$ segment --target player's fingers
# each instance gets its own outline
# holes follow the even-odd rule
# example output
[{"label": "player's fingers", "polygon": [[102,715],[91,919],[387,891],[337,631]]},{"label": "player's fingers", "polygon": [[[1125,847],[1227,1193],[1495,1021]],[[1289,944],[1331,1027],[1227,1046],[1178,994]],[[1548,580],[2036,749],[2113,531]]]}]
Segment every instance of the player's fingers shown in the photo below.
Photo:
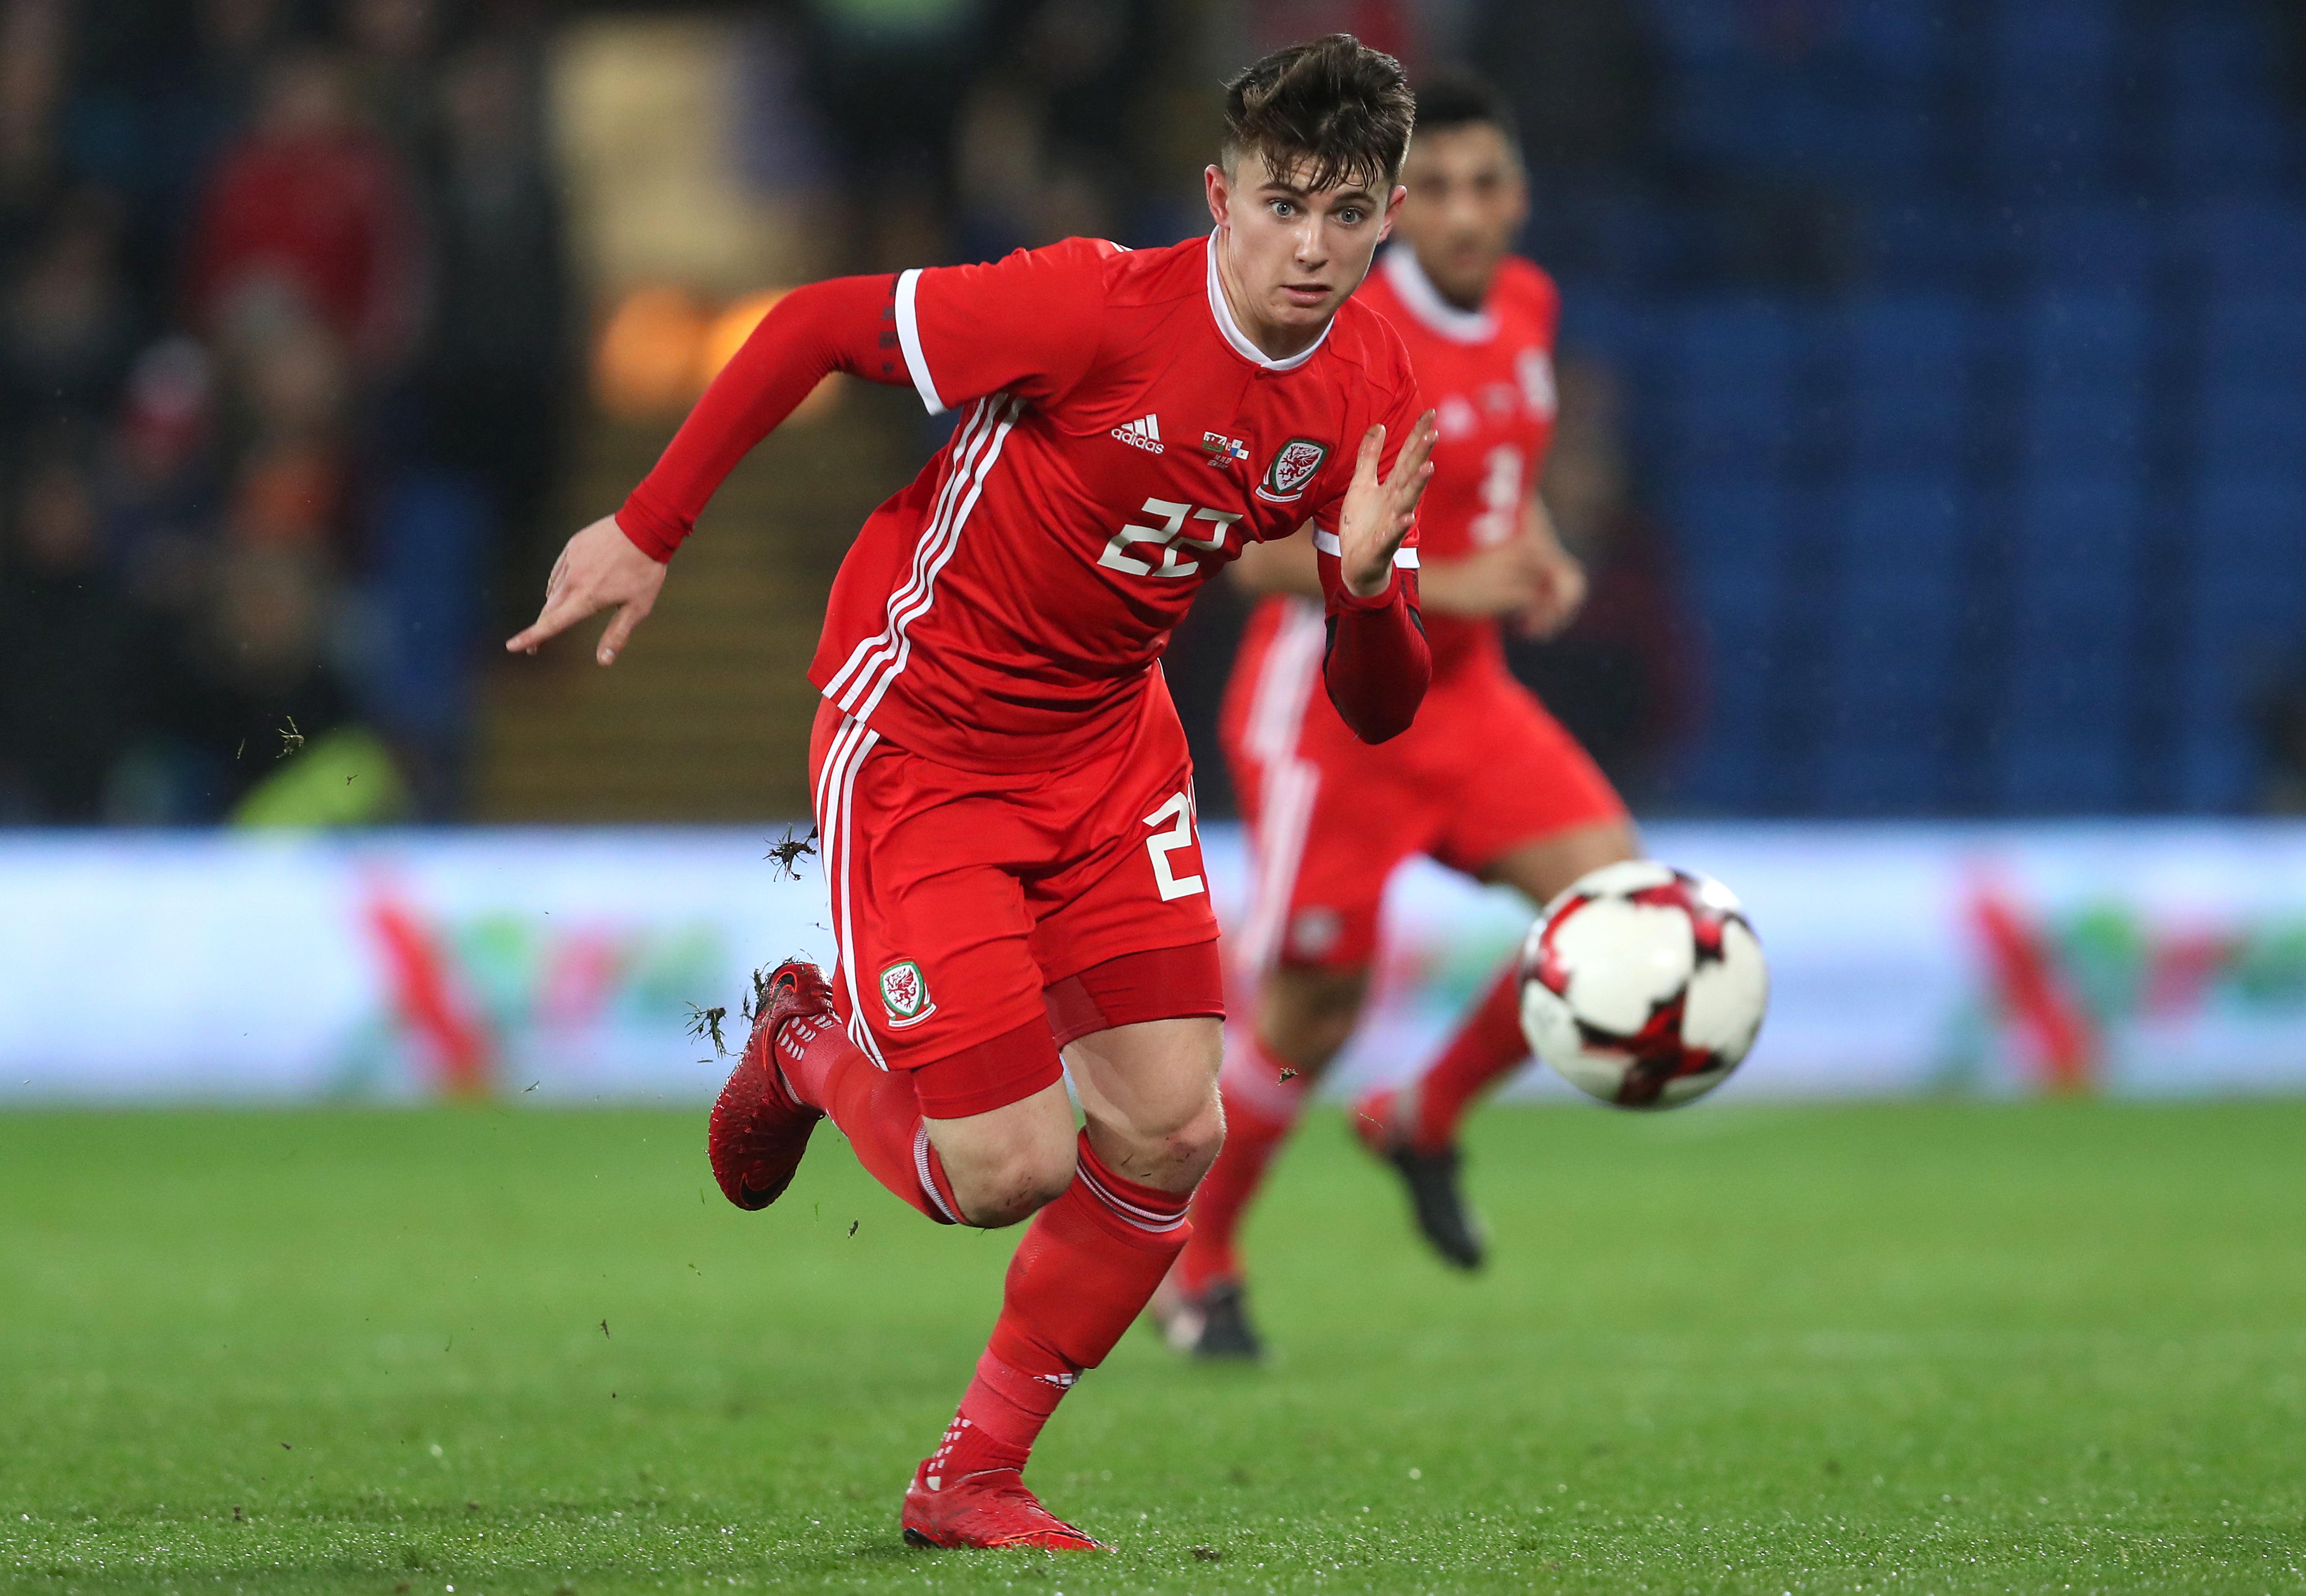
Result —
[{"label": "player's fingers", "polygon": [[1386,434],[1385,427],[1379,422],[1366,431],[1359,447],[1354,474],[1356,481],[1376,482]]},{"label": "player's fingers", "polygon": [[597,662],[605,667],[612,664],[639,623],[648,614],[651,605],[644,600],[636,599],[628,602],[619,607],[600,641],[596,652]]},{"label": "player's fingers", "polygon": [[536,621],[507,643],[508,652],[534,653],[539,645],[597,610],[599,603],[588,595],[580,597],[563,585],[559,591],[550,594]]}]

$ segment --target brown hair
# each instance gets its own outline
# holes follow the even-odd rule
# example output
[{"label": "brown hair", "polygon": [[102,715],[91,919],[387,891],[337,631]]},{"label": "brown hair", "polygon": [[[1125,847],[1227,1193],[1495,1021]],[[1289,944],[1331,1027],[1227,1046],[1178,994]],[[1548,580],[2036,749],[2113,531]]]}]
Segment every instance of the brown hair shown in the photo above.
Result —
[{"label": "brown hair", "polygon": [[1385,192],[1399,173],[1415,117],[1415,102],[1397,59],[1364,46],[1350,34],[1336,33],[1273,51],[1227,82],[1222,159],[1229,174],[1241,153],[1255,149],[1276,175],[1291,174],[1310,191],[1357,182]]}]

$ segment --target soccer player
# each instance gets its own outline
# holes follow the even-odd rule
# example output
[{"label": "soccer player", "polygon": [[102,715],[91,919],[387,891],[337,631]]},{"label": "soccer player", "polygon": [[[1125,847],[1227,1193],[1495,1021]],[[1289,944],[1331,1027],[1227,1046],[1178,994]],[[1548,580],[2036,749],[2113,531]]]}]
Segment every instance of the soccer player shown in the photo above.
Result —
[{"label": "soccer player", "polygon": [[[597,657],[611,661],[658,593],[670,557],[726,472],[831,370],[915,388],[928,409],[965,408],[948,447],[868,519],[838,575],[810,679],[823,690],[810,758],[839,959],[833,978],[798,960],[771,974],[746,1050],[713,1113],[708,1152],[723,1192],[746,1209],[773,1203],[791,1180],[816,1121],[831,1116],[875,1178],[935,1222],[992,1227],[1032,1218],[1009,1267],[1002,1311],[956,1416],[906,1491],[901,1526],[914,1544],[1096,1549],[1097,1541],[1047,1512],[1021,1480],[1031,1444],[1061,1398],[1138,1316],[1186,1240],[1188,1197],[1220,1145],[1221,978],[1185,743],[1158,662],[1196,588],[1255,543],[1312,525],[1325,638],[1317,669],[1348,735],[1381,742],[1409,726],[1431,674],[1415,604],[1413,521],[1434,439],[1397,336],[1353,296],[1394,214],[1413,103],[1396,61],[1337,34],[1268,55],[1229,84],[1221,160],[1205,173],[1211,235],[1148,252],[1076,238],[990,264],[826,281],[781,299],[619,511],[572,538],[520,651],[614,605]],[[1060,1057],[1088,1122],[1077,1131]]]},{"label": "soccer player", "polygon": [[[1274,1152],[1292,1130],[1305,1096],[1353,1032],[1366,991],[1384,883],[1401,861],[1420,852],[1485,882],[1508,883],[1541,904],[1588,870],[1636,855],[1637,841],[1622,804],[1593,763],[1504,665],[1501,624],[1547,634],[1567,623],[1584,596],[1584,570],[1559,542],[1533,489],[1556,413],[1550,355],[1559,307],[1553,283],[1537,266],[1507,252],[1527,213],[1526,187],[1508,111],[1485,84],[1457,76],[1422,88],[1395,242],[1358,295],[1399,329],[1439,423],[1434,481],[1422,510],[1420,583],[1434,675],[1414,727],[1380,750],[1367,747],[1311,687],[1325,639],[1314,552],[1302,542],[1260,546],[1235,566],[1235,576],[1262,593],[1231,677],[1222,721],[1226,754],[1255,843],[1255,875],[1242,957],[1258,987],[1250,1047],[1234,1049],[1222,1075],[1228,1139],[1191,1207],[1194,1233],[1157,1309],[1173,1342],[1207,1356],[1256,1356],[1260,1344],[1245,1311],[1235,1232]],[[1477,1095],[1525,1061],[1516,969],[1508,963],[1434,1063],[1408,1087],[1363,1098],[1354,1121],[1369,1149],[1400,1172],[1426,1239],[1454,1265],[1478,1267],[1483,1242],[1458,1188],[1457,1126]]]}]

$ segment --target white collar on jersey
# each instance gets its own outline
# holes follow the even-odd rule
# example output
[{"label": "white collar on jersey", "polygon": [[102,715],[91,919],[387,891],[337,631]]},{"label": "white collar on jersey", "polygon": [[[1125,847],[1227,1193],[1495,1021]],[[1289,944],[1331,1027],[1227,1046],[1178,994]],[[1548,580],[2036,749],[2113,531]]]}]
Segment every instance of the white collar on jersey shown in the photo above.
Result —
[{"label": "white collar on jersey", "polygon": [[1406,242],[1397,242],[1388,248],[1379,266],[1398,297],[1415,318],[1434,333],[1452,341],[1470,345],[1484,343],[1497,336],[1497,319],[1487,311],[1465,312],[1446,300],[1424,271]]},{"label": "white collar on jersey", "polygon": [[1267,356],[1243,331],[1231,311],[1219,279],[1217,261],[1218,233],[1214,228],[1206,243],[1208,295],[1210,310],[1220,333],[1235,352],[1267,370],[1280,371],[1294,371],[1310,360],[1327,338],[1335,323],[1334,316],[1313,343],[1298,354],[1282,360]]}]

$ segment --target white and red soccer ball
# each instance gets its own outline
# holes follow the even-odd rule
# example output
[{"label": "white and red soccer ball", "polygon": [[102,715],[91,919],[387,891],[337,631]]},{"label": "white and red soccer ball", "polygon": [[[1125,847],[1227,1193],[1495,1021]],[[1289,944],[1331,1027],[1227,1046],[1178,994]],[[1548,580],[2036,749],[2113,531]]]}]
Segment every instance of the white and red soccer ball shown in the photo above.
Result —
[{"label": "white and red soccer ball", "polygon": [[1689,1102],[1722,1082],[1750,1050],[1767,1009],[1768,974],[1761,946],[1737,898],[1717,881],[1654,862],[1629,860],[1585,875],[1550,903],[1525,941],[1521,964],[1522,1027],[1535,1054],[1574,1085],[1597,1098],[1627,1108],[1670,1108]]}]

